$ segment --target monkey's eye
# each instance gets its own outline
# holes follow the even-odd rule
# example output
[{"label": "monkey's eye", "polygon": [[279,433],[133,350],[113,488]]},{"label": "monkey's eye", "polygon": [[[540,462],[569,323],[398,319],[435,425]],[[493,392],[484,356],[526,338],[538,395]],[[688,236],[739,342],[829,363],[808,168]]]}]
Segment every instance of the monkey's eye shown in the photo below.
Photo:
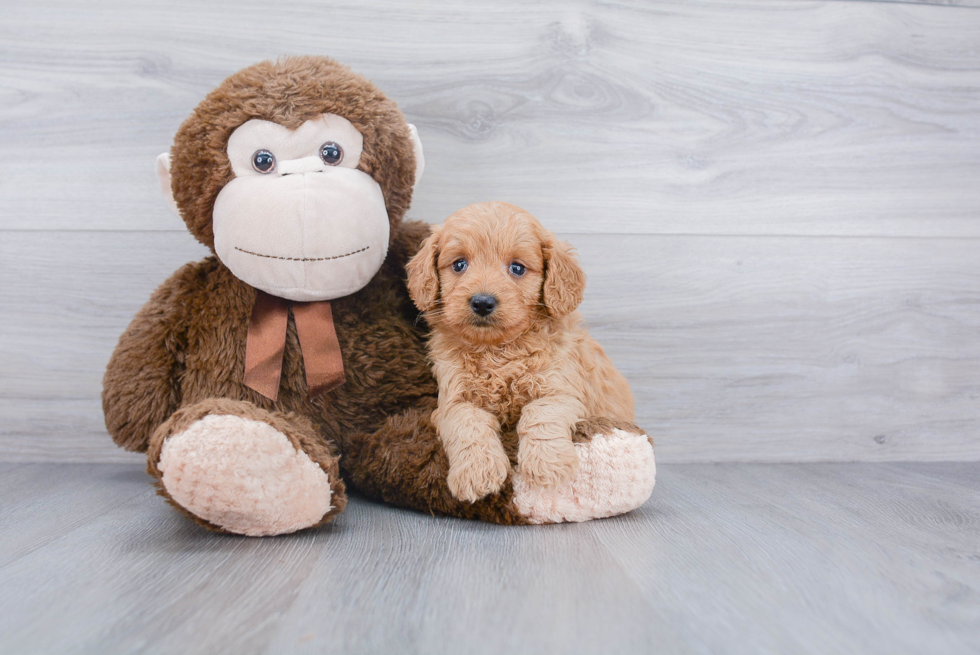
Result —
[{"label": "monkey's eye", "polygon": [[457,259],[452,265],[452,270],[457,273],[460,273],[466,270],[467,266],[467,261],[464,259]]},{"label": "monkey's eye", "polygon": [[260,173],[265,174],[272,172],[275,168],[276,164],[275,156],[269,151],[264,149],[260,149],[255,152],[252,157],[252,165],[255,170]]},{"label": "monkey's eye", "polygon": [[524,265],[517,262],[512,262],[509,267],[509,270],[512,275],[519,277],[524,275],[526,271],[526,267]]},{"label": "monkey's eye", "polygon": [[325,164],[334,166],[340,163],[343,158],[343,150],[340,145],[329,140],[320,147],[319,156]]}]

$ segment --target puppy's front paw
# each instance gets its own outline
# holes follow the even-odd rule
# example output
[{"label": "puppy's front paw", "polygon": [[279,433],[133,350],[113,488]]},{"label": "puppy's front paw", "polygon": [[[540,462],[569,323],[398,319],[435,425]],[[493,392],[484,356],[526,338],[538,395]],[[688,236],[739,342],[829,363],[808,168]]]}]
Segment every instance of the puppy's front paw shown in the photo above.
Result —
[{"label": "puppy's front paw", "polygon": [[571,440],[562,438],[546,439],[537,439],[529,437],[521,440],[519,445],[518,456],[519,469],[523,477],[530,485],[540,487],[554,487],[562,485],[570,481],[578,470],[579,464],[578,456]]},{"label": "puppy's front paw", "polygon": [[462,451],[456,461],[451,463],[447,478],[447,483],[453,496],[459,500],[472,503],[490,494],[499,492],[505,482],[510,468],[509,460],[499,440],[485,444],[474,444]]}]

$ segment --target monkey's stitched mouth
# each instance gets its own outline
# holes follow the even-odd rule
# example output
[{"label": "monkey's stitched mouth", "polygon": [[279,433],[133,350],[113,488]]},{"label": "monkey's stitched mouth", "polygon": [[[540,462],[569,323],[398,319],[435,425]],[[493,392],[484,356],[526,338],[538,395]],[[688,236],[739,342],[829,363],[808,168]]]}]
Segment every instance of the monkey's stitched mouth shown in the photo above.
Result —
[{"label": "monkey's stitched mouth", "polygon": [[340,255],[328,257],[310,258],[303,258],[276,256],[258,253],[245,250],[236,246],[235,250],[258,257],[269,258],[288,261],[297,261],[302,262],[335,260],[351,256],[367,250],[371,247],[366,245],[364,248]]}]

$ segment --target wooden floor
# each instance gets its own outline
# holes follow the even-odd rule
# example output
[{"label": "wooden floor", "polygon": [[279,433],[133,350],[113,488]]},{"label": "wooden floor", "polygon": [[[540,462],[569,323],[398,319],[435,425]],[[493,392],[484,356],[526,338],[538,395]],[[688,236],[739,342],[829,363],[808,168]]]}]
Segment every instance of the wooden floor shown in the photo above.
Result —
[{"label": "wooden floor", "polygon": [[663,467],[653,499],[630,516],[578,525],[514,528],[426,516],[357,499],[331,528],[268,540],[211,535],[188,522],[153,494],[141,469],[127,464],[0,464],[0,653],[305,653],[633,653],[977,653],[980,641],[980,464],[688,464]]}]

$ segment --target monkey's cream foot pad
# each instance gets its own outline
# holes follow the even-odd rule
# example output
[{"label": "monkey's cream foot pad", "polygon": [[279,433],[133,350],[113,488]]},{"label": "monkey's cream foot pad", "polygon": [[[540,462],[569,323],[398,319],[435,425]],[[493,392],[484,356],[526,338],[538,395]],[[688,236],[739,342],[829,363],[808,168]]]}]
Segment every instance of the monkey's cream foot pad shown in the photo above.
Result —
[{"label": "monkey's cream foot pad", "polygon": [[193,514],[229,532],[251,536],[260,536],[289,533],[312,526],[319,522],[331,508],[331,491],[329,476],[304,453],[296,450],[285,435],[266,423],[229,415],[210,415],[193,423],[184,431],[170,437],[164,444],[158,466],[162,474],[161,482],[171,498]]},{"label": "monkey's cream foot pad", "polygon": [[513,502],[518,511],[534,524],[584,521],[623,514],[639,507],[649,499],[655,484],[656,471],[654,451],[648,437],[615,429],[605,435],[595,435],[589,443],[575,443],[580,465],[577,475],[567,484],[552,488],[532,487],[517,472],[513,478],[514,493]]}]

